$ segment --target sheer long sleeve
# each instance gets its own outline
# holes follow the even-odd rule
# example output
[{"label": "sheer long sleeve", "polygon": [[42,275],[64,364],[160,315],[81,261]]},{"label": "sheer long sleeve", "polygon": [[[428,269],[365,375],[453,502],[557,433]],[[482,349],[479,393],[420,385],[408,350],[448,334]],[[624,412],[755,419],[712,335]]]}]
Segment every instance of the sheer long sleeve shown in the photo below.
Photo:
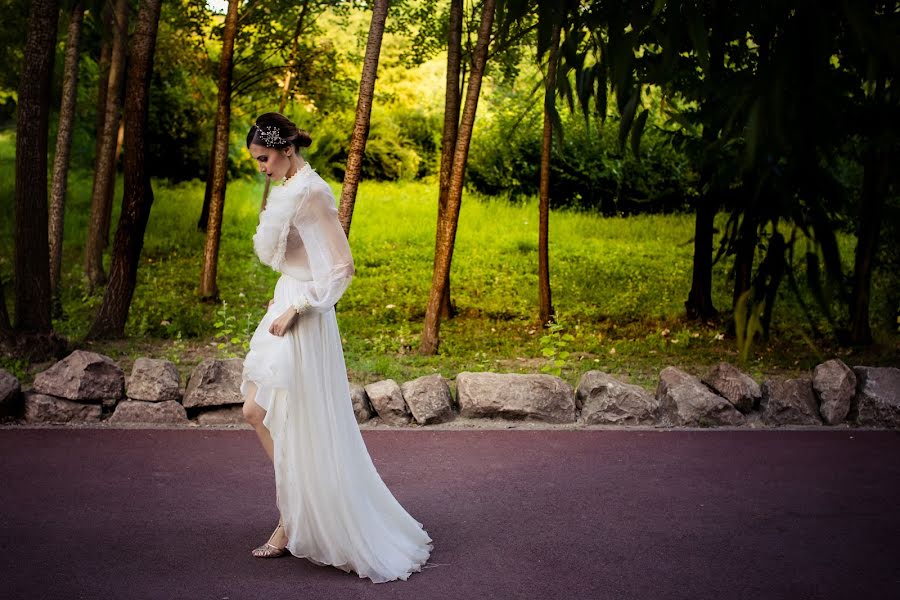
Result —
[{"label": "sheer long sleeve", "polygon": [[292,222],[298,233],[306,252],[313,281],[312,285],[306,286],[306,297],[296,299],[297,304],[308,304],[311,310],[319,312],[327,312],[336,304],[351,282],[355,269],[348,241],[339,221],[334,196],[329,186],[322,180],[311,182],[307,197],[300,203],[293,217]]}]

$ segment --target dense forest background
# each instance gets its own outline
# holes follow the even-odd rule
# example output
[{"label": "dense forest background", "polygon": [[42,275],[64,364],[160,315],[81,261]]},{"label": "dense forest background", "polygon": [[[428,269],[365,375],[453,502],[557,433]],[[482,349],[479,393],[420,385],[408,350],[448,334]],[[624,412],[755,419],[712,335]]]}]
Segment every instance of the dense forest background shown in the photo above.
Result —
[{"label": "dense forest background", "polygon": [[[769,342],[781,302],[783,339],[812,353],[817,346],[886,348],[896,356],[900,323],[900,203],[897,192],[898,127],[898,3],[884,2],[822,7],[814,3],[684,2],[459,2],[448,0],[407,0],[389,4],[359,176],[363,181],[410,190],[423,204],[440,205],[437,231],[430,212],[414,226],[429,231],[418,250],[427,266],[403,321],[407,347],[427,351],[418,331],[438,318],[426,307],[431,259],[436,259],[431,296],[447,303],[441,318],[452,320],[467,316],[458,298],[471,300],[464,281],[451,303],[449,287],[436,293],[440,253],[452,252],[458,214],[444,213],[442,162],[454,9],[459,10],[461,79],[455,84],[459,104],[473,93],[465,88],[479,70],[480,29],[486,31],[477,113],[463,166],[467,197],[484,204],[484,217],[508,215],[500,204],[535,213],[532,222],[546,230],[547,213],[589,216],[588,229],[674,228],[673,256],[687,253],[679,299],[661,310],[649,300],[623,315],[592,310],[590,297],[571,301],[560,311],[607,329],[612,321],[630,330],[629,339],[657,336],[676,322],[708,328],[735,341],[740,357],[753,357],[752,342]],[[243,139],[256,114],[279,109],[313,135],[307,159],[338,188],[346,177],[361,93],[360,77],[378,3],[331,0],[292,2],[166,0],[160,3],[147,83],[146,124],[141,145],[143,174],[164,198],[174,192],[190,196],[182,218],[205,230],[216,161],[221,161],[229,192],[243,197],[225,204],[226,238],[230,211],[262,200],[258,174]],[[80,270],[81,252],[89,252],[99,150],[114,37],[111,16],[124,9],[127,16],[122,97],[133,69],[145,2],[67,2],[49,9],[57,18],[47,96],[47,164],[53,166],[65,89],[67,42],[76,11],[82,14],[68,167],[70,176],[62,282],[66,289],[55,294],[52,328],[73,340],[91,336],[87,326],[98,307],[115,250],[108,244],[121,211],[118,198],[102,245],[100,279]],[[35,1],[0,0],[0,141],[3,203],[1,281],[10,298],[16,286],[13,188],[20,194],[12,163],[23,131],[21,97]],[[558,360],[559,348],[573,345],[549,298],[550,278],[544,266],[526,285],[548,289],[528,292],[520,313],[504,318],[557,326],[530,347],[500,345],[500,354],[530,353]],[[595,233],[568,227],[549,232],[549,259],[563,291],[587,267],[567,268],[570,257],[553,257],[553,248],[570,250]],[[113,153],[119,193],[128,193],[126,102]],[[199,297],[192,319],[222,322],[212,316],[230,290]],[[230,106],[223,154],[215,151],[225,88]],[[516,249],[546,263],[547,235]],[[229,6],[233,8],[233,57],[223,89]],[[400,203],[377,214],[379,218],[401,220],[417,211]],[[186,321],[177,338],[222,334]],[[31,332],[11,308],[8,331]],[[637,261],[642,249],[639,232],[625,261]],[[175,330],[153,327],[154,336],[172,340]],[[356,218],[362,241],[372,224]],[[348,315],[365,310],[351,295]],[[454,226],[443,244],[441,221]],[[149,239],[153,240],[154,220],[148,204]],[[664,257],[646,269],[665,271]],[[457,107],[457,126],[465,123],[464,109]],[[131,314],[128,333],[140,330]],[[486,231],[485,241],[503,236]]]}]

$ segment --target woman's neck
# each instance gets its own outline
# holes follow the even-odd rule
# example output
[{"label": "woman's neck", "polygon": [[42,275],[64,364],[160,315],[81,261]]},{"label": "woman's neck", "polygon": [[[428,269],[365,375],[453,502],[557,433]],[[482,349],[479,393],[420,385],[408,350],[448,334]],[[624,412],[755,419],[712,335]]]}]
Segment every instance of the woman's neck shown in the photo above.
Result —
[{"label": "woman's neck", "polygon": [[305,165],[305,161],[298,154],[294,154],[290,157],[291,159],[291,166],[285,175],[284,180],[290,179],[292,177]]}]

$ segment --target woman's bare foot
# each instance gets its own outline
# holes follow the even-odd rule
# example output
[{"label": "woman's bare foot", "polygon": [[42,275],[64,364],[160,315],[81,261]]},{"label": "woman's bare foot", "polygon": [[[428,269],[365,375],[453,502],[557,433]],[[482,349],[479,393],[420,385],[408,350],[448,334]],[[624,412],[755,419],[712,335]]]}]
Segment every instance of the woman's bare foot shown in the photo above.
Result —
[{"label": "woman's bare foot", "polygon": [[289,554],[286,548],[287,538],[283,526],[280,522],[266,543],[252,550],[253,556],[259,558],[275,558]]}]

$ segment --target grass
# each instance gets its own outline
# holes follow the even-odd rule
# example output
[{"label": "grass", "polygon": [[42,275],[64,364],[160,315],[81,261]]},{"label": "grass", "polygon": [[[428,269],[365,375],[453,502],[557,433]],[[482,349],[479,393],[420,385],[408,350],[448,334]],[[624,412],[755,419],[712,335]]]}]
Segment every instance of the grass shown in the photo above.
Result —
[{"label": "grass", "polygon": [[[459,315],[441,325],[441,348],[437,356],[419,356],[417,350],[431,278],[436,214],[437,185],[425,182],[385,183],[365,182],[360,186],[350,239],[358,274],[337,308],[348,369],[353,380],[362,383],[390,377],[402,381],[437,371],[451,378],[464,369],[538,373],[547,362],[542,353],[544,332],[537,322],[537,207],[534,201],[519,204],[468,194],[464,197],[452,270],[452,293]],[[195,228],[203,197],[203,183],[196,181],[174,185],[154,180],[155,197],[124,341],[81,343],[102,296],[88,295],[82,277],[82,256],[90,206],[91,174],[75,171],[70,177],[66,211],[62,283],[62,312],[53,327],[74,343],[109,355],[127,369],[137,356],[168,357],[186,374],[205,356],[243,356],[252,331],[263,314],[278,274],[257,262],[251,244],[263,181],[237,180],[228,185],[219,261],[220,304],[201,303],[197,296],[204,235]],[[651,388],[660,369],[672,364],[696,373],[721,359],[738,362],[738,350],[724,323],[702,324],[683,320],[683,301],[690,286],[693,220],[692,215],[651,215],[608,219],[593,214],[557,211],[550,216],[552,298],[564,333],[572,335],[561,376],[574,385],[585,370],[600,369]],[[758,344],[744,368],[757,377],[802,373],[824,359],[839,356],[850,364],[898,364],[900,341],[892,327],[878,330],[879,345],[863,351],[838,347],[826,337],[813,339],[798,304],[783,286],[769,342]],[[0,134],[0,272],[11,297],[14,154],[10,134]],[[714,271],[714,304],[721,309],[731,305],[727,263],[718,263]],[[28,381],[42,365],[27,365],[8,357],[4,364]],[[853,239],[841,237],[843,257],[849,270]],[[120,177],[112,223],[115,228],[121,196]]]}]

